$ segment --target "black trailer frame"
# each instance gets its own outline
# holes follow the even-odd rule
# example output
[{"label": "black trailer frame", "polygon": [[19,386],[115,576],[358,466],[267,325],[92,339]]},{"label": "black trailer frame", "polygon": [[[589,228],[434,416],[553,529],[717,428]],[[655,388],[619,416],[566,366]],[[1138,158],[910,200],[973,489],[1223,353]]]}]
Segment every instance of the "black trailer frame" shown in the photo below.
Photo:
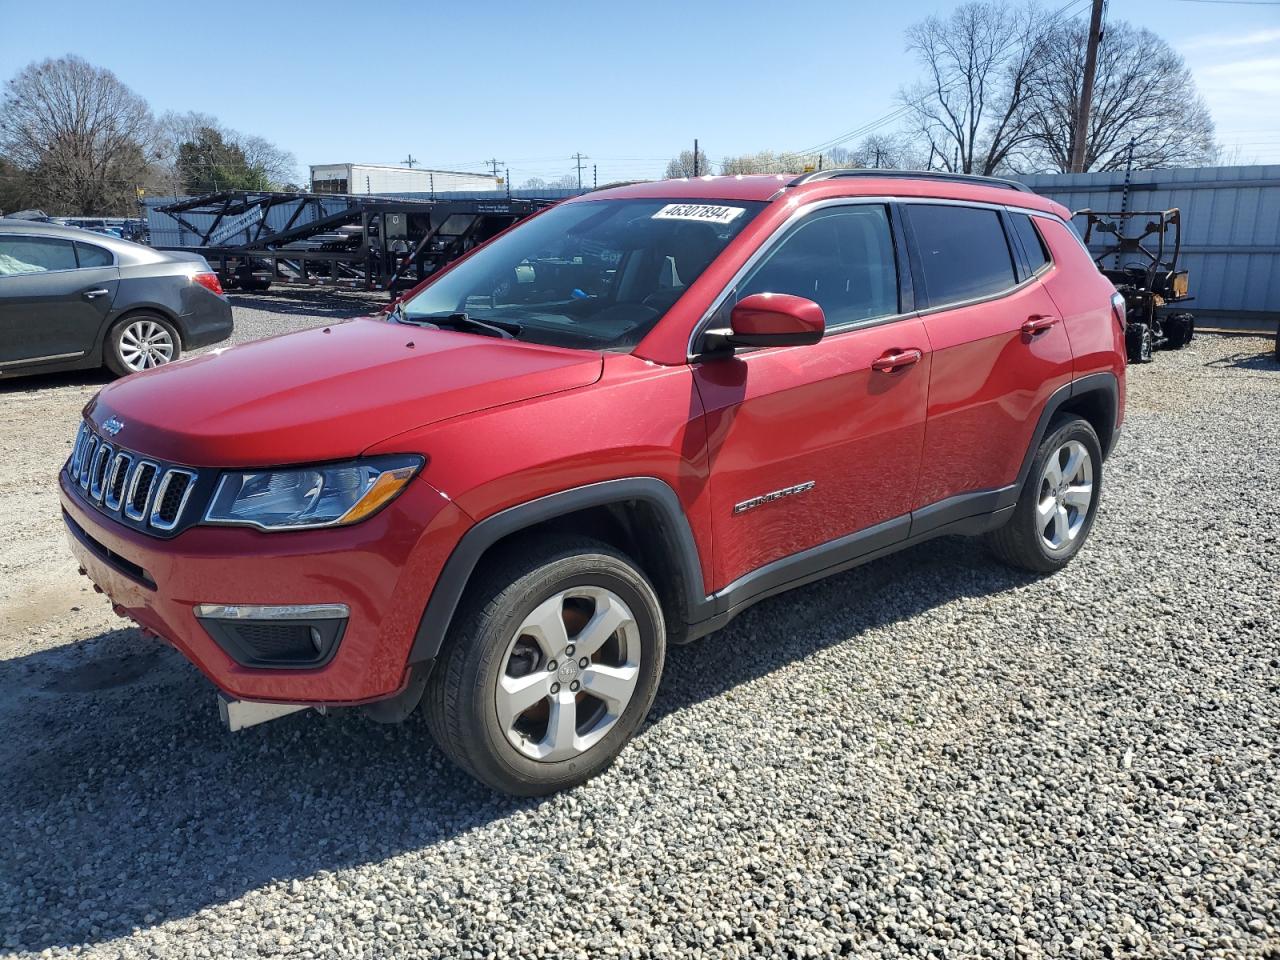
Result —
[{"label": "black trailer frame", "polygon": [[[156,207],[198,238],[194,245],[159,248],[200,253],[217,269],[224,286],[264,289],[274,282],[345,284],[367,290],[397,291],[415,285],[483,241],[557,201],[519,198],[403,199],[373,196],[260,191],[221,191]],[[268,228],[269,213],[278,206],[296,204],[282,228]],[[207,227],[197,227],[190,218],[194,214],[213,217]],[[314,265],[326,265],[327,269],[313,272]],[[345,205],[332,212],[335,201]],[[235,235],[240,242],[226,242]]]}]

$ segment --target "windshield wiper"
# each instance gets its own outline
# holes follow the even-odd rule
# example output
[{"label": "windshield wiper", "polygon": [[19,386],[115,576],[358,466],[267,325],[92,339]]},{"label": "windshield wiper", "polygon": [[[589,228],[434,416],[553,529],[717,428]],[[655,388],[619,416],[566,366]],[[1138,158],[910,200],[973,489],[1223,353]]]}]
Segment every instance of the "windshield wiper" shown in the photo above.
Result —
[{"label": "windshield wiper", "polygon": [[441,328],[450,328],[499,337],[505,339],[514,339],[524,328],[518,323],[492,323],[473,318],[463,312],[435,315],[409,315],[400,310],[397,317],[401,322],[435,326]]}]

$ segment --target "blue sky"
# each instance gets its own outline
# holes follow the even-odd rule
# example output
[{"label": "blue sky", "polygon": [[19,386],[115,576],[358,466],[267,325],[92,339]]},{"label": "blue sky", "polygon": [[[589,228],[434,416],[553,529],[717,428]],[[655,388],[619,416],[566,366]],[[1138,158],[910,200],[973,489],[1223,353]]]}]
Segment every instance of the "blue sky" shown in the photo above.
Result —
[{"label": "blue sky", "polygon": [[[917,67],[903,51],[903,32],[910,23],[957,5],[949,0],[758,2],[672,2],[668,0],[520,3],[277,2],[206,4],[0,0],[0,78],[7,79],[30,60],[73,52],[112,70],[161,112],[195,110],[214,114],[230,127],[268,137],[296,154],[301,165],[331,162],[400,162],[409,153],[431,167],[480,170],[491,156],[507,162],[516,183],[532,176],[549,178],[573,171],[572,153],[581,151],[599,166],[600,180],[660,175],[666,159],[698,138],[712,159],[751,150],[802,150],[882,117],[894,108],[897,89],[917,76]],[[1184,53],[1218,122],[1220,141],[1239,146],[1240,161],[1280,162],[1280,5],[1170,0],[1109,0],[1108,16],[1151,26]],[[1046,0],[1048,11],[1062,10],[1068,0]]]}]

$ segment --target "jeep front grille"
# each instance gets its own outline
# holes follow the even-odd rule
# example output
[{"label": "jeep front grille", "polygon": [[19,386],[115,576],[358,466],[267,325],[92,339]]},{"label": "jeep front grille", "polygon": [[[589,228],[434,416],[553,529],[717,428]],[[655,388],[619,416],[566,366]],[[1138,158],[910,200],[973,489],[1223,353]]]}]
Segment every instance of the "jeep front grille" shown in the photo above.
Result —
[{"label": "jeep front grille", "polygon": [[200,480],[199,472],[188,467],[165,464],[120,447],[96,435],[85,422],[81,423],[66,470],[68,480],[79,488],[83,497],[98,511],[142,531],[163,536],[172,535],[194,518],[187,517],[189,504]]}]

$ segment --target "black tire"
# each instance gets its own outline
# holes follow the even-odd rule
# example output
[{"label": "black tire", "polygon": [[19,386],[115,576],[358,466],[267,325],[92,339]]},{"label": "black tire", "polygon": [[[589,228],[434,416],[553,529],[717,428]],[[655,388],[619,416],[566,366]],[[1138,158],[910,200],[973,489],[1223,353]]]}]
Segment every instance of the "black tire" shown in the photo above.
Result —
[{"label": "black tire", "polygon": [[1134,364],[1152,362],[1154,336],[1149,324],[1138,322],[1129,325],[1126,331],[1126,347],[1129,363]]},{"label": "black tire", "polygon": [[[1093,427],[1083,418],[1064,416],[1054,419],[1037,451],[1017,503],[1008,522],[986,535],[988,546],[999,560],[1010,566],[1040,573],[1054,572],[1066,566],[1082,547],[1091,530],[1101,496],[1103,475],[1101,446]],[[1045,497],[1046,467],[1051,456],[1059,455],[1065,446],[1073,441],[1082,444],[1090,457],[1092,494],[1079,529],[1062,549],[1050,549],[1041,533],[1047,528],[1039,523],[1037,511]]]},{"label": "black tire", "polygon": [[132,367],[127,359],[123,342],[127,331],[139,324],[154,324],[163,330],[167,335],[171,344],[171,354],[163,363],[169,363],[179,359],[182,349],[181,335],[170,321],[156,313],[146,312],[137,312],[125,316],[114,324],[108,333],[104,347],[104,363],[116,376],[124,376],[137,372],[140,368]]},{"label": "black tire", "polygon": [[[470,586],[432,672],[424,700],[424,712],[433,738],[452,761],[478,780],[504,793],[522,796],[546,795],[581,783],[607,768],[647,715],[656,693],[665,655],[665,626],[661,607],[653,587],[631,559],[605,544],[584,537],[557,537],[551,540],[527,540],[500,556]],[[574,587],[605,588],[629,606],[639,638],[639,674],[629,701],[602,739],[568,759],[555,761],[532,759],[511,743],[497,713],[497,684],[506,671],[508,650],[526,618],[545,601]],[[550,669],[543,662],[536,669]]]},{"label": "black tire", "polygon": [[1170,315],[1164,319],[1164,329],[1167,340],[1166,345],[1167,349],[1175,350],[1181,349],[1191,342],[1194,336],[1194,314],[1184,312]]}]

